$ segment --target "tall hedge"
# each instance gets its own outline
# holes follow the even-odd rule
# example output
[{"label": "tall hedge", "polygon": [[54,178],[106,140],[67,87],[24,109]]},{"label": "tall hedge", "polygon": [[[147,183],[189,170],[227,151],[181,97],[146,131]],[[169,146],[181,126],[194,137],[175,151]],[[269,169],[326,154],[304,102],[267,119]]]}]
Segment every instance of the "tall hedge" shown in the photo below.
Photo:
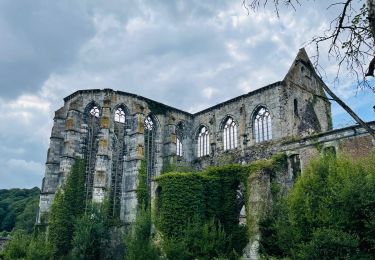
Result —
[{"label": "tall hedge", "polygon": [[[183,173],[175,172],[163,174],[156,179],[159,185],[159,189],[156,207],[156,215],[157,226],[163,235],[166,241],[177,241],[175,245],[185,244],[185,247],[194,247],[195,237],[186,237],[186,227],[194,227],[195,232],[202,233],[196,227],[202,227],[216,223],[222,227],[225,234],[227,248],[221,248],[218,252],[221,250],[231,254],[233,250],[240,254],[247,241],[246,227],[240,226],[238,215],[240,209],[237,197],[237,192],[240,182],[245,180],[248,175],[248,168],[237,165],[230,165],[221,167],[212,167],[200,173]],[[210,229],[214,232],[216,229]]]}]

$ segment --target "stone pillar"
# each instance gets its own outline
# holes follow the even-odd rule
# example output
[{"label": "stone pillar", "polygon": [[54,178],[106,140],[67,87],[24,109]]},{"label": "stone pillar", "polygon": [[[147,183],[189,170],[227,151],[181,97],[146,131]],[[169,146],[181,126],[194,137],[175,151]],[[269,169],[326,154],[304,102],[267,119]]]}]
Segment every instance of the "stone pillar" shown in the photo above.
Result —
[{"label": "stone pillar", "polygon": [[128,150],[125,157],[124,164],[124,177],[122,181],[122,191],[121,202],[120,219],[126,223],[130,223],[134,222],[136,218],[137,206],[138,204],[136,195],[136,191],[138,183],[138,172],[141,166],[142,159],[144,159],[144,121],[145,117],[141,110],[138,110],[135,115],[126,119],[130,122],[125,140]]},{"label": "stone pillar", "polygon": [[258,224],[260,219],[267,210],[270,205],[270,175],[264,171],[259,171],[253,173],[249,178],[247,183],[248,187],[248,204],[246,209],[247,217],[251,220],[249,224],[249,229],[251,237],[249,242],[245,248],[243,254],[242,259],[248,259],[255,260],[259,259],[259,240],[260,236],[259,231],[259,226]]},{"label": "stone pillar", "polygon": [[61,153],[63,145],[63,133],[65,129],[65,120],[62,114],[59,114],[57,110],[54,119],[54,123],[50,139],[50,145],[48,150],[45,171],[45,176],[43,180],[40,197],[39,205],[39,209],[38,213],[37,222],[39,225],[43,221],[44,215],[49,212],[51,205],[58,187],[59,181],[59,176]]},{"label": "stone pillar", "polygon": [[99,203],[103,202],[105,197],[107,188],[110,186],[110,182],[112,165],[110,162],[109,154],[110,150],[109,148],[110,142],[110,119],[112,118],[111,111],[111,100],[106,98],[103,102],[102,114],[100,120],[100,132],[98,136],[98,151],[96,157],[94,177],[93,186],[93,191],[92,200]]},{"label": "stone pillar", "polygon": [[167,115],[167,118],[165,118],[166,123],[164,128],[163,155],[163,164],[162,168],[164,169],[169,165],[167,164],[172,165],[176,163],[176,152],[177,147],[176,142],[177,142],[176,129],[176,124],[175,120],[170,116],[172,115]]},{"label": "stone pillar", "polygon": [[64,181],[69,174],[76,158],[81,155],[80,146],[81,141],[80,121],[81,113],[77,110],[69,109],[66,121],[65,133],[63,146],[63,150],[61,158],[60,167],[60,173],[59,184],[62,185]]},{"label": "stone pillar", "polygon": [[246,132],[246,128],[247,116],[246,109],[244,104],[243,103],[240,109],[240,118],[238,124],[239,122],[239,146],[241,149],[241,155],[244,156],[244,150],[246,147],[247,143],[247,139],[248,137]]}]

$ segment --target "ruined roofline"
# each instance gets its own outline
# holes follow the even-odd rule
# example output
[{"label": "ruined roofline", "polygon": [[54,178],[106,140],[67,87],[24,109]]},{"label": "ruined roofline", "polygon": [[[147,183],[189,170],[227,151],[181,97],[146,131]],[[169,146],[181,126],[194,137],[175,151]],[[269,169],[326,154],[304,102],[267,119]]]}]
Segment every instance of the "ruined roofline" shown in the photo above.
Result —
[{"label": "ruined roofline", "polygon": [[[312,140],[326,136],[343,132],[350,130],[352,130],[357,133],[360,134],[368,134],[368,133],[362,126],[358,124],[354,124],[354,125],[347,126],[342,128],[333,129],[328,131],[323,132],[308,136],[284,142],[285,143],[282,144],[287,145],[300,142],[305,142],[311,140]],[[367,123],[371,128],[375,129],[375,121],[368,121]],[[364,130],[362,131],[357,131],[359,130]]]},{"label": "ruined roofline", "polygon": [[64,102],[68,101],[79,95],[87,93],[99,93],[103,91],[108,92],[114,92],[121,95],[126,95],[137,98],[143,100],[148,103],[150,102],[178,112],[183,113],[191,117],[196,116],[211,110],[233,102],[235,102],[241,99],[261,92],[272,88],[278,86],[283,86],[285,85],[284,81],[278,81],[255,90],[247,93],[219,103],[213,106],[207,108],[203,110],[197,112],[193,114],[180,109],[175,108],[157,101],[135,94],[122,91],[117,91],[110,89],[93,89],[79,90],[75,92],[64,98]]},{"label": "ruined roofline", "polygon": [[121,95],[125,95],[140,99],[141,100],[145,101],[147,103],[153,103],[157,105],[162,106],[168,109],[185,114],[191,117],[194,115],[190,113],[180,109],[172,107],[168,105],[162,103],[142,96],[127,92],[121,91],[117,91],[110,89],[106,88],[108,89],[93,89],[79,90],[75,92],[64,98],[64,102],[66,102],[74,98],[75,96],[87,93],[99,93],[103,91],[106,92],[113,92]]},{"label": "ruined roofline", "polygon": [[286,82],[282,81],[278,81],[273,83],[257,89],[242,95],[236,97],[217,104],[213,106],[207,108],[198,112],[194,113],[194,116],[196,116],[204,113],[216,108],[218,108],[224,105],[226,105],[230,103],[235,102],[243,98],[245,98],[259,93],[266,90],[279,86],[284,86]]}]

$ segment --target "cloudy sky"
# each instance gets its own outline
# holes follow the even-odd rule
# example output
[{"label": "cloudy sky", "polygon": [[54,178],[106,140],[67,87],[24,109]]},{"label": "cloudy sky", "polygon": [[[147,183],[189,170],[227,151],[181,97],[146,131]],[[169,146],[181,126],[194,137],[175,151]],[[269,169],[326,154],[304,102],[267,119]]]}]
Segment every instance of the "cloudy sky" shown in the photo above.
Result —
[{"label": "cloudy sky", "polygon": [[[192,112],[199,110],[282,79],[300,48],[305,47],[310,55],[314,55],[314,48],[306,45],[313,36],[323,32],[335,10],[326,10],[328,1],[311,1],[295,11],[284,9],[278,20],[272,8],[262,9],[257,12],[248,14],[242,6],[242,0],[212,0],[168,1],[152,0],[148,1],[114,0],[99,1],[89,0],[72,1],[28,0],[0,0],[0,184],[0,188],[40,186],[43,174],[54,110],[63,105],[63,98],[78,89],[97,88],[109,88],[135,93]],[[372,108],[375,99],[372,91],[357,91],[353,84],[353,79],[342,79],[339,84],[332,84],[337,67],[336,62],[323,55],[321,63],[327,75],[323,80],[365,120],[375,120]],[[353,123],[342,110],[333,104],[334,127],[340,127]]]}]

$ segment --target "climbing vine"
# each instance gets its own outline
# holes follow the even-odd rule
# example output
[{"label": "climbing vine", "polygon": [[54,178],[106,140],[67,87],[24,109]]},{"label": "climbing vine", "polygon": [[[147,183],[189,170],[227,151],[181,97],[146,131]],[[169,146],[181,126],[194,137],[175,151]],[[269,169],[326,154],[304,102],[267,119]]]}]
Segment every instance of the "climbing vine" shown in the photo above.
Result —
[{"label": "climbing vine", "polygon": [[166,241],[174,241],[178,244],[184,243],[188,247],[194,244],[194,237],[186,237],[186,226],[194,227],[195,232],[202,232],[196,230],[198,226],[202,227],[214,222],[222,227],[228,247],[219,249],[227,252],[220,252],[225,255],[232,254],[233,250],[239,255],[247,242],[246,227],[239,225],[239,220],[238,216],[240,208],[239,202],[237,196],[239,185],[246,177],[248,168],[237,165],[229,165],[221,167],[212,167],[200,173],[185,173],[175,172],[163,174],[156,179],[159,185],[160,190],[156,205],[157,211],[156,221],[157,227],[163,235]]},{"label": "climbing vine", "polygon": [[147,169],[146,161],[142,159],[141,164],[138,174],[138,184],[136,192],[137,199],[140,206],[140,208],[145,207],[150,204],[149,203],[148,189],[147,180]]}]

